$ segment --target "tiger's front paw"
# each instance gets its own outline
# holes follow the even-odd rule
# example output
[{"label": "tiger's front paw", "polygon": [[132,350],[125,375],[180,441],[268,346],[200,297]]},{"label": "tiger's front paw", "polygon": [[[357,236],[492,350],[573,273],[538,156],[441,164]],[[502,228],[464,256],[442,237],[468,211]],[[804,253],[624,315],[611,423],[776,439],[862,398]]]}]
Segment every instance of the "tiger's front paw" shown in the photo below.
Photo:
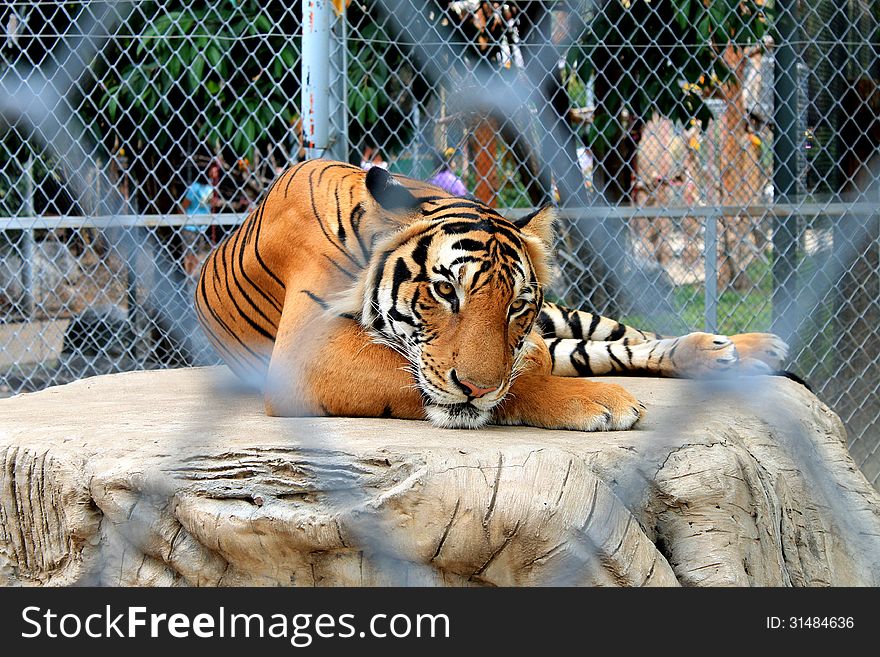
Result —
[{"label": "tiger's front paw", "polygon": [[729,371],[739,362],[739,355],[736,346],[732,340],[726,336],[699,332],[694,332],[680,338],[669,354],[673,375],[697,378],[717,373]]},{"label": "tiger's front paw", "polygon": [[736,347],[740,359],[744,365],[768,371],[777,371],[781,369],[784,361],[788,355],[789,347],[779,336],[771,333],[747,333],[734,335],[730,338]]},{"label": "tiger's front paw", "polygon": [[671,356],[675,375],[696,378],[727,372],[743,374],[769,374],[779,369],[788,352],[788,347],[784,341],[776,335],[767,333],[751,333],[728,336],[696,332],[682,337]]},{"label": "tiger's front paw", "polygon": [[590,431],[609,431],[630,429],[640,420],[646,408],[639,400],[623,387],[615,384],[579,380],[585,385],[582,391],[576,391],[576,396],[571,403],[571,416],[568,428]]},{"label": "tiger's front paw", "polygon": [[522,424],[543,428],[588,431],[601,431],[624,430],[632,428],[643,415],[645,408],[634,396],[621,386],[615,384],[596,382],[585,379],[535,375],[537,376],[523,376],[516,380],[511,396],[504,401],[496,417],[497,422],[503,424]]}]

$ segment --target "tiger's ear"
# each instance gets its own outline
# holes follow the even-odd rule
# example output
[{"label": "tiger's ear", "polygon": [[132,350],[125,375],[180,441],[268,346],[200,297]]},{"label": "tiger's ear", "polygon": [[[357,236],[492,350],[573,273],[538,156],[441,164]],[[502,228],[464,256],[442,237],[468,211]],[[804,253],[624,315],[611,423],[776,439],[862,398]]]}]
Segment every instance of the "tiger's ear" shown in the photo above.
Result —
[{"label": "tiger's ear", "polygon": [[397,182],[389,172],[379,166],[373,166],[368,171],[366,177],[366,188],[374,200],[385,210],[397,213],[408,213],[420,205],[419,200],[415,197],[402,185]]},{"label": "tiger's ear", "polygon": [[551,249],[554,241],[554,226],[557,216],[556,209],[553,205],[547,204],[531,213],[513,221],[514,225],[527,235],[537,237],[547,249]]}]

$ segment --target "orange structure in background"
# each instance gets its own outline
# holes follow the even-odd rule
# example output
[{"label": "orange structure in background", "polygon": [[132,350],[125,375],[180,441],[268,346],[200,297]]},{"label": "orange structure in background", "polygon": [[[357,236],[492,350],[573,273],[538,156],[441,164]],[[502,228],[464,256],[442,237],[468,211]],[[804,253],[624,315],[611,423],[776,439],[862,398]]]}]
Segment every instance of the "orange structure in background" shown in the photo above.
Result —
[{"label": "orange structure in background", "polygon": [[473,192],[475,197],[491,207],[496,207],[499,187],[497,155],[497,129],[493,120],[488,118],[480,121],[473,133],[472,139],[474,143],[474,165],[476,176],[476,184]]}]

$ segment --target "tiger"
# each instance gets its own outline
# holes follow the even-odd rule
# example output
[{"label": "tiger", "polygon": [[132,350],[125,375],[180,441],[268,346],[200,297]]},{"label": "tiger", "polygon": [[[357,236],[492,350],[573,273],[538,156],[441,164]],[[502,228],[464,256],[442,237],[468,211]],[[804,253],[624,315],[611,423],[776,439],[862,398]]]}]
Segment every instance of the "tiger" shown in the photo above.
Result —
[{"label": "tiger", "polygon": [[674,338],[639,329],[601,315],[565,307],[544,298],[554,272],[553,257],[555,209],[549,205],[510,220],[479,200],[454,196],[430,184],[373,167],[367,171],[350,164],[317,159],[296,164],[278,176],[256,209],[215,247],[202,266],[195,292],[196,316],[211,345],[237,375],[259,386],[266,415],[286,417],[339,416],[429,420],[439,427],[476,429],[490,423],[583,431],[630,430],[644,415],[647,407],[621,385],[592,379],[605,374],[641,374],[671,377],[699,377],[732,371],[774,373],[788,353],[785,342],[769,332],[728,336],[697,332]]}]

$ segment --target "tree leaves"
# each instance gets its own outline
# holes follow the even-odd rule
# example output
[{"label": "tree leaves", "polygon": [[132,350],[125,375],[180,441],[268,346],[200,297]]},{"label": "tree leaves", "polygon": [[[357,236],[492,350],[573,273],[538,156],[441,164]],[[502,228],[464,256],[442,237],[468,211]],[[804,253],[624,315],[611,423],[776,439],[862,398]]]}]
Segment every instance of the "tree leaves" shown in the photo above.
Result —
[{"label": "tree leaves", "polygon": [[608,71],[620,71],[609,83],[613,87],[599,100],[602,106],[597,109],[596,123],[588,136],[590,144],[601,149],[614,142],[614,131],[620,129],[622,112],[626,111],[644,121],[655,113],[683,122],[707,120],[712,116],[704,100],[708,88],[729,81],[731,73],[721,56],[726,46],[744,47],[758,43],[767,31],[773,3],[755,0],[633,0],[625,5],[617,0],[602,2],[591,18],[588,31],[574,54],[569,53],[569,62],[577,62],[578,74],[584,82],[594,75],[606,77]]},{"label": "tree leaves", "polygon": [[[289,130],[288,118],[293,112],[296,95],[283,93],[298,66],[300,41],[293,26],[288,26],[290,36],[285,36],[268,15],[268,3],[251,0],[223,2],[175,0],[171,2],[144,3],[130,17],[125,32],[140,36],[121,41],[118,61],[126,62],[119,70],[110,65],[100,72],[104,92],[101,105],[117,131],[136,135],[148,143],[153,140],[161,148],[171,135],[177,141],[188,133],[213,145],[227,145],[233,158],[246,157],[260,142],[284,140]],[[199,116],[195,125],[185,117]]]}]

